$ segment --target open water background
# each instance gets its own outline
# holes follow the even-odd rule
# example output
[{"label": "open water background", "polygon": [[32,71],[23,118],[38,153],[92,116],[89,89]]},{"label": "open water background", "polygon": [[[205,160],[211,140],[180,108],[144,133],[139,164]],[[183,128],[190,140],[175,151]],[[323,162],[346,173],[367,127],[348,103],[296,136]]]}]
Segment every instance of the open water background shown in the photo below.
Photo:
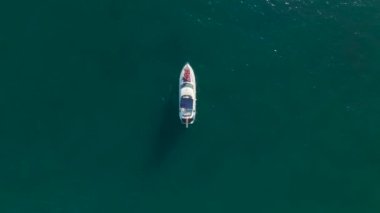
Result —
[{"label": "open water background", "polygon": [[[303,213],[380,212],[380,73],[380,2],[373,0],[314,1],[310,0],[252,0],[232,1],[222,0],[160,1],[98,0],[34,1],[17,0],[0,2],[0,213],[119,212],[282,212]],[[178,75],[185,62],[190,62],[195,71],[198,85],[198,112],[196,121],[188,130],[181,125],[178,116]]]}]

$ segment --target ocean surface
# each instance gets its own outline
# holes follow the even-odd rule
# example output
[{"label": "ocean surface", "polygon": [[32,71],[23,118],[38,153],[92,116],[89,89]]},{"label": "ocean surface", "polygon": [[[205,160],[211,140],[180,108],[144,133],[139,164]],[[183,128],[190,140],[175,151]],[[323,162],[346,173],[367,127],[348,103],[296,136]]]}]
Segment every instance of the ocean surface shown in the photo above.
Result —
[{"label": "ocean surface", "polygon": [[[303,0],[165,0],[161,1],[97,0],[33,0],[0,1],[0,213],[7,213],[147,213],[260,212],[323,213],[380,213],[380,0],[347,0],[325,1]],[[178,115],[178,80],[181,69],[187,61],[194,67],[198,85],[197,120],[187,129],[181,124]]]}]

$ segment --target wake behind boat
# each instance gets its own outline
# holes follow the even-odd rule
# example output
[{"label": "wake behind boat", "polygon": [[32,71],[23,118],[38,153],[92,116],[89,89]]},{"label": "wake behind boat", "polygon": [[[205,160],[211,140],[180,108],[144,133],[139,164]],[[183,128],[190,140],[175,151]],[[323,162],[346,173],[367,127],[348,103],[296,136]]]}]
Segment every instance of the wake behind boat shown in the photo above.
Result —
[{"label": "wake behind boat", "polygon": [[179,82],[179,116],[181,120],[182,123],[186,125],[186,129],[187,128],[189,124],[193,124],[195,120],[196,110],[196,84],[194,72],[192,68],[189,63],[186,63],[181,72]]}]

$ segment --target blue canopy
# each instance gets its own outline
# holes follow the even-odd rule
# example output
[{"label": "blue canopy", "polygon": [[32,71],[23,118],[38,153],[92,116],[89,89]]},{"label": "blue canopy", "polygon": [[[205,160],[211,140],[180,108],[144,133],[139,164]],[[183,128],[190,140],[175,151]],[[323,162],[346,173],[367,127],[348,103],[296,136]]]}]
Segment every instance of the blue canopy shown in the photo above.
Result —
[{"label": "blue canopy", "polygon": [[189,109],[193,109],[193,99],[192,99],[188,96],[184,97],[181,97],[180,106],[182,108]]}]

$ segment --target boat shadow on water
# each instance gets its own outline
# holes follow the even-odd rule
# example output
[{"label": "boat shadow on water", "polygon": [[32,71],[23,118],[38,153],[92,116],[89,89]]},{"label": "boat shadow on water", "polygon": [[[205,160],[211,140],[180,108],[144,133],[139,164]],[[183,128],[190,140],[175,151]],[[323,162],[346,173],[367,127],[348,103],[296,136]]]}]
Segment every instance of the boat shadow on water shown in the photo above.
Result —
[{"label": "boat shadow on water", "polygon": [[162,110],[162,114],[158,123],[158,129],[156,138],[152,141],[151,150],[149,157],[147,168],[149,170],[153,170],[161,168],[165,164],[167,159],[169,158],[171,154],[176,148],[180,139],[185,133],[186,129],[184,125],[182,125],[179,119],[178,112],[178,102],[175,96],[177,96],[172,93],[167,101],[166,100]]}]

